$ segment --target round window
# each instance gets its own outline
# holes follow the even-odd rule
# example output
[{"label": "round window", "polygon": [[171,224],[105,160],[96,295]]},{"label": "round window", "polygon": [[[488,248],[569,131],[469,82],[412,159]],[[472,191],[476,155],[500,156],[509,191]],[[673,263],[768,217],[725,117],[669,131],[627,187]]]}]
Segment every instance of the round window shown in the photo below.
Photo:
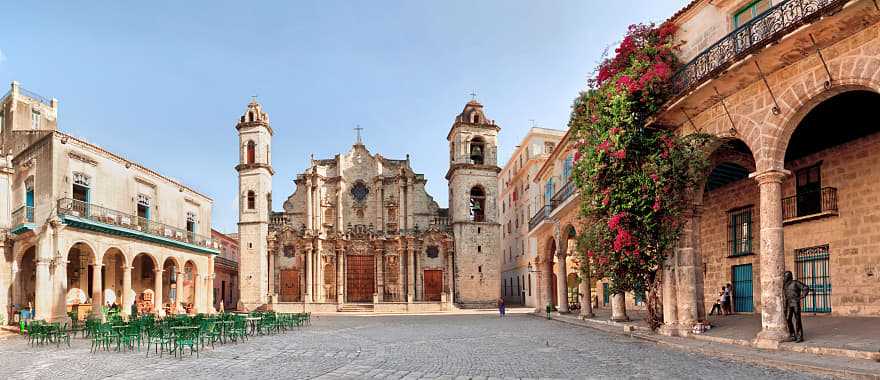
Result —
[{"label": "round window", "polygon": [[363,182],[359,181],[353,185],[351,189],[351,193],[353,197],[356,201],[361,202],[365,201],[369,192],[369,190]]}]

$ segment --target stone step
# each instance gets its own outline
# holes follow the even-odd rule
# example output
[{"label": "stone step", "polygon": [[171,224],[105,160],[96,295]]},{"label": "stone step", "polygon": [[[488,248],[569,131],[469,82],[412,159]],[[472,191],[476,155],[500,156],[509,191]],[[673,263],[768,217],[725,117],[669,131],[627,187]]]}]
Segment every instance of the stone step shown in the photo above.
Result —
[{"label": "stone step", "polygon": [[374,312],[374,304],[345,304],[340,308],[340,312]]}]

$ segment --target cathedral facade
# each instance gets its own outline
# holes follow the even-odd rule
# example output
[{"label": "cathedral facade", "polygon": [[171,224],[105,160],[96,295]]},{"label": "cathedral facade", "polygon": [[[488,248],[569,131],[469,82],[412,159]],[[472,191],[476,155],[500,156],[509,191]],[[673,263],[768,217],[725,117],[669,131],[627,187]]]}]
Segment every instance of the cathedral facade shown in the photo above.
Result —
[{"label": "cathedral facade", "polygon": [[240,185],[241,301],[247,309],[265,307],[277,310],[348,311],[436,311],[459,307],[491,307],[498,297],[500,231],[495,204],[498,170],[495,155],[499,127],[486,118],[479,103],[471,100],[457,117],[447,137],[450,146],[449,191],[450,208],[441,208],[426,191],[427,177],[412,170],[409,154],[405,159],[390,159],[370,152],[359,137],[347,152],[325,159],[311,159],[309,167],[295,178],[296,190],[286,198],[281,211],[271,211],[272,171],[270,151],[272,132],[267,115],[258,103],[252,101],[237,125],[240,138],[240,163],[237,167]]}]

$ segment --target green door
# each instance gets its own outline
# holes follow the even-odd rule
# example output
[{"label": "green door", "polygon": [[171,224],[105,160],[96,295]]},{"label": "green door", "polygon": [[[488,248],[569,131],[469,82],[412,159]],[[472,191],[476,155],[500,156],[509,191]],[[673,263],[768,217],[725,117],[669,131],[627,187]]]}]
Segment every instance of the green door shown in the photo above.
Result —
[{"label": "green door", "polygon": [[604,283],[602,284],[603,292],[603,304],[607,306],[610,302],[610,296],[609,285],[608,283]]},{"label": "green door", "polygon": [[752,275],[752,264],[732,266],[733,288],[732,294],[733,300],[733,307],[735,312],[753,312],[753,298]]},{"label": "green door", "polygon": [[814,313],[831,313],[830,297],[831,293],[831,284],[829,268],[829,246],[827,245],[813,247],[795,250],[796,273],[797,279],[810,287],[810,292],[802,303],[802,311]]}]

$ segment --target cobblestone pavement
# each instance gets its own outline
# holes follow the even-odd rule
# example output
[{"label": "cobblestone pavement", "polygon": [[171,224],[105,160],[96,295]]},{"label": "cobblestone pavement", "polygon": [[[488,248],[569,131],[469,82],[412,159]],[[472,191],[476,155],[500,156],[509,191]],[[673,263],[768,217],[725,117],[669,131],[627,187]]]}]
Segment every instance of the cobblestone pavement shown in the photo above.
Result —
[{"label": "cobblestone pavement", "polygon": [[245,343],[224,345],[202,351],[200,358],[145,357],[145,351],[132,353],[99,352],[90,355],[88,339],[74,339],[72,348],[31,347],[19,336],[0,343],[0,378],[74,379],[79,378],[210,378],[214,379],[345,378],[359,379],[370,378],[622,378],[704,379],[810,378],[805,375],[672,350],[646,341],[522,315],[514,315],[502,320],[493,315],[437,315],[433,316],[325,316],[314,318],[312,326],[272,336],[256,336]]}]

